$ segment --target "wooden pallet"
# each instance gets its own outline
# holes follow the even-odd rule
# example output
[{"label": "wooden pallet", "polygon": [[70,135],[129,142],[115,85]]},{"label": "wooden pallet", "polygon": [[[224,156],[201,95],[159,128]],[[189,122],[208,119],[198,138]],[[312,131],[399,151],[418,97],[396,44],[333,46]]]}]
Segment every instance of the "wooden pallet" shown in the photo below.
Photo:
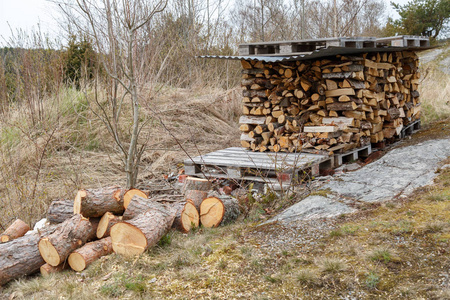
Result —
[{"label": "wooden pallet", "polygon": [[303,54],[330,47],[335,47],[359,49],[369,48],[373,49],[378,47],[380,52],[387,47],[430,48],[430,43],[428,37],[412,36],[406,35],[404,36],[398,36],[382,38],[368,37],[345,37],[333,38],[311,39],[300,40],[278,41],[271,42],[249,43],[239,45],[239,55],[246,56],[277,56],[288,56]]},{"label": "wooden pallet", "polygon": [[363,158],[367,157],[372,153],[372,149],[371,144],[366,145],[366,146],[350,150],[344,153],[339,153],[334,155],[334,166],[335,168],[340,166],[345,163],[355,161],[359,159],[359,158]]},{"label": "wooden pallet", "polygon": [[309,39],[301,40],[282,41],[241,44],[239,46],[239,55],[268,55],[272,54],[287,55],[291,55],[301,53],[310,52],[321,49],[331,47],[341,47],[361,49],[362,48],[376,48],[376,38],[372,37],[353,37],[355,38],[342,37],[338,38]]},{"label": "wooden pallet", "polygon": [[232,147],[192,158],[184,160],[186,174],[192,176],[219,178],[224,178],[240,180],[249,180],[263,182],[269,182],[290,181],[295,178],[301,180],[303,176],[308,177],[318,176],[322,169],[330,169],[333,165],[333,160],[331,156],[305,153],[285,153],[263,152],[254,152],[238,147]]},{"label": "wooden pallet", "polygon": [[400,139],[402,139],[406,137],[407,136],[409,136],[418,131],[421,127],[421,121],[419,120],[417,120],[413,122],[404,127],[401,131],[400,135]]},{"label": "wooden pallet", "polygon": [[430,42],[428,37],[418,36],[402,35],[404,36],[397,36],[381,38],[377,38],[377,46],[380,47],[384,46],[403,47],[422,48],[426,47],[430,47]]}]

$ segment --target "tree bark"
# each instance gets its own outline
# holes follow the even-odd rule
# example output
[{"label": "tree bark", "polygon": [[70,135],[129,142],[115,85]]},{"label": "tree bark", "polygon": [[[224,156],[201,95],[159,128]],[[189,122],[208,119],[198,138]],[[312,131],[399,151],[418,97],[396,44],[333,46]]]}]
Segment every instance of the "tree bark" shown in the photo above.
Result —
[{"label": "tree bark", "polygon": [[162,209],[163,204],[159,203],[158,202],[151,199],[145,198],[135,195],[130,202],[127,208],[123,214],[123,220],[129,220],[134,218],[150,209],[156,208],[157,209]]},{"label": "tree bark", "polygon": [[208,197],[208,193],[207,191],[193,190],[187,190],[185,193],[185,199],[187,200],[191,200],[195,206],[198,211],[200,210],[200,205],[203,200]]},{"label": "tree bark", "polygon": [[0,244],[0,286],[1,286],[8,282],[21,276],[33,274],[38,271],[41,266],[45,264],[45,263],[38,249],[38,243],[40,239],[44,234],[48,234],[55,230],[54,225],[52,227],[45,229],[40,232],[33,232],[7,243]]},{"label": "tree bark", "polygon": [[190,190],[210,191],[212,184],[212,182],[206,179],[204,179],[193,177],[187,177],[183,186],[182,190],[183,194],[187,191]]},{"label": "tree bark", "polygon": [[92,225],[88,218],[84,218],[82,215],[78,214],[58,225],[56,230],[51,234],[41,238],[38,244],[39,250],[45,262],[53,266],[57,266],[65,261],[65,260],[72,251],[82,246],[91,237],[94,230]]},{"label": "tree bark", "polygon": [[125,192],[124,190],[117,186],[113,186],[100,189],[93,189],[81,190],[78,192],[74,202],[74,214],[81,214],[85,217],[101,217],[107,212],[111,212],[115,214],[119,214],[123,213],[124,209],[124,203],[123,196]]},{"label": "tree bark", "polygon": [[113,214],[109,212],[108,212],[104,214],[104,215],[100,220],[97,228],[96,235],[98,239],[107,238],[110,234],[110,230],[113,225],[117,223],[122,221],[122,216],[116,216]]},{"label": "tree bark", "polygon": [[106,238],[88,243],[72,252],[68,258],[68,263],[72,269],[79,272],[82,271],[93,262],[103,256],[111,254],[113,252],[111,240],[111,237],[106,237]]},{"label": "tree bark", "polygon": [[221,196],[219,197],[209,197],[204,200],[203,201],[200,207],[200,218],[201,224],[205,227],[217,227],[222,224],[223,225],[228,223],[234,220],[239,216],[240,212],[238,203],[236,199],[232,197],[228,196]]},{"label": "tree bark", "polygon": [[10,241],[23,236],[30,230],[30,227],[23,221],[19,219],[15,221],[1,234],[0,239],[0,243],[2,243]]},{"label": "tree bark", "polygon": [[62,200],[56,200],[51,203],[48,209],[47,215],[47,219],[50,223],[55,224],[61,223],[70,218],[74,215],[74,201],[72,200],[66,200],[60,199]]},{"label": "tree bark", "polygon": [[156,207],[150,209],[131,220],[115,224],[111,229],[112,246],[115,253],[126,256],[132,256],[141,254],[150,247],[155,245],[170,229],[174,221],[176,212],[175,210],[160,204],[160,207]]}]

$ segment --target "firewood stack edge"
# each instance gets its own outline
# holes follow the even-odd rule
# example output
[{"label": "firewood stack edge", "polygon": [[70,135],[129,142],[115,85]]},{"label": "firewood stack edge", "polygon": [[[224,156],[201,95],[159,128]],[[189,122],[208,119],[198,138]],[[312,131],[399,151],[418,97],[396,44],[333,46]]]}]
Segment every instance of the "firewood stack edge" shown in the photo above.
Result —
[{"label": "firewood stack edge", "polygon": [[315,60],[300,60],[269,63],[259,60],[242,60],[243,114],[240,119],[241,143],[243,147],[254,151],[291,152],[307,152],[320,151],[332,154],[398,137],[404,126],[420,118],[421,109],[418,88],[420,74],[418,69],[419,61],[415,51],[398,51],[396,52],[378,52],[347,56],[341,55]]}]

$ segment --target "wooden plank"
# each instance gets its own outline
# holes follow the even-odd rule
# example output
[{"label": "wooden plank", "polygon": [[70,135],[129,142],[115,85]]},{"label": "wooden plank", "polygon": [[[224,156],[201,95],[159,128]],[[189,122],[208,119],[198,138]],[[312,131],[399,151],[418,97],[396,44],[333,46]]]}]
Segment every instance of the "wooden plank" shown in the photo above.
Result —
[{"label": "wooden plank", "polygon": [[263,163],[248,161],[232,162],[228,160],[220,159],[211,159],[213,158],[206,159],[202,159],[204,160],[194,158],[193,160],[198,164],[215,166],[222,167],[239,167],[243,168],[266,169],[270,170],[281,169],[286,169],[299,168],[309,165],[314,162],[307,161],[295,164],[288,164],[283,162],[282,164],[272,163]]},{"label": "wooden plank", "polygon": [[325,124],[333,124],[337,125],[340,129],[344,129],[348,127],[353,126],[354,120],[354,118],[340,117],[336,117],[334,118],[323,118],[322,123]]},{"label": "wooden plank", "polygon": [[264,124],[266,119],[266,117],[265,116],[261,117],[255,116],[241,116],[239,120],[239,123],[242,124],[258,124],[256,125]]},{"label": "wooden plank", "polygon": [[328,91],[325,92],[326,97],[338,97],[344,95],[355,95],[355,92],[353,88],[341,88],[343,89],[339,89]]},{"label": "wooden plank", "polygon": [[227,165],[227,162],[232,161],[236,161],[264,163],[286,163],[291,164],[300,163],[303,161],[320,161],[326,158],[319,157],[313,158],[299,155],[295,159],[291,157],[277,157],[275,156],[271,157],[267,156],[265,157],[259,156],[261,157],[240,156],[242,157],[236,156],[225,156],[217,154],[215,155],[209,154],[204,156],[200,156],[193,158],[194,162],[199,163],[205,164],[210,160],[220,160],[224,161],[224,165]]},{"label": "wooden plank", "polygon": [[303,156],[314,159],[320,158],[325,158],[327,157],[323,155],[304,153],[284,153],[262,152],[253,152],[244,148],[240,147],[230,147],[230,148],[219,150],[212,153],[236,153],[253,156],[254,155],[261,155],[263,156],[267,155],[273,157],[285,157],[283,156],[291,157],[295,157],[300,155]]},{"label": "wooden plank", "polygon": [[305,126],[303,132],[314,133],[322,133],[335,132],[339,131],[339,128],[336,126]]}]

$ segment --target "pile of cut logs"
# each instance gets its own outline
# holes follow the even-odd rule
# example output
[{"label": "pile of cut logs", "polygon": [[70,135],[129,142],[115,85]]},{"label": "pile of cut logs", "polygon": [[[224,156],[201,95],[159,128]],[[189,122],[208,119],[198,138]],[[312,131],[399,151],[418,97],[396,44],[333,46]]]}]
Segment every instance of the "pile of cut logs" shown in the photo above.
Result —
[{"label": "pile of cut logs", "polygon": [[313,61],[300,61],[269,63],[258,61],[242,60],[243,115],[240,120],[241,146],[256,151],[292,152],[309,150],[313,151],[342,152],[371,143],[376,143],[399,136],[403,126],[418,119],[420,115],[420,106],[418,88],[419,79],[418,58],[414,51],[380,52],[349,56],[340,55]]},{"label": "pile of cut logs", "polygon": [[148,199],[148,192],[136,189],[125,190],[116,186],[99,189],[79,190],[74,200],[57,200],[52,202],[48,210],[47,219],[51,224],[39,230],[30,231],[28,225],[18,219],[0,236],[0,286],[18,277],[31,274],[40,270],[43,275],[57,272],[69,267],[76,271],[81,271],[97,259],[113,252],[126,256],[138,255],[155,245],[172,227],[186,233],[201,223],[204,227],[216,227],[236,219],[240,212],[237,200],[229,196],[208,196],[212,186],[209,180],[187,177],[182,189],[185,201],[175,201],[162,197]]}]

